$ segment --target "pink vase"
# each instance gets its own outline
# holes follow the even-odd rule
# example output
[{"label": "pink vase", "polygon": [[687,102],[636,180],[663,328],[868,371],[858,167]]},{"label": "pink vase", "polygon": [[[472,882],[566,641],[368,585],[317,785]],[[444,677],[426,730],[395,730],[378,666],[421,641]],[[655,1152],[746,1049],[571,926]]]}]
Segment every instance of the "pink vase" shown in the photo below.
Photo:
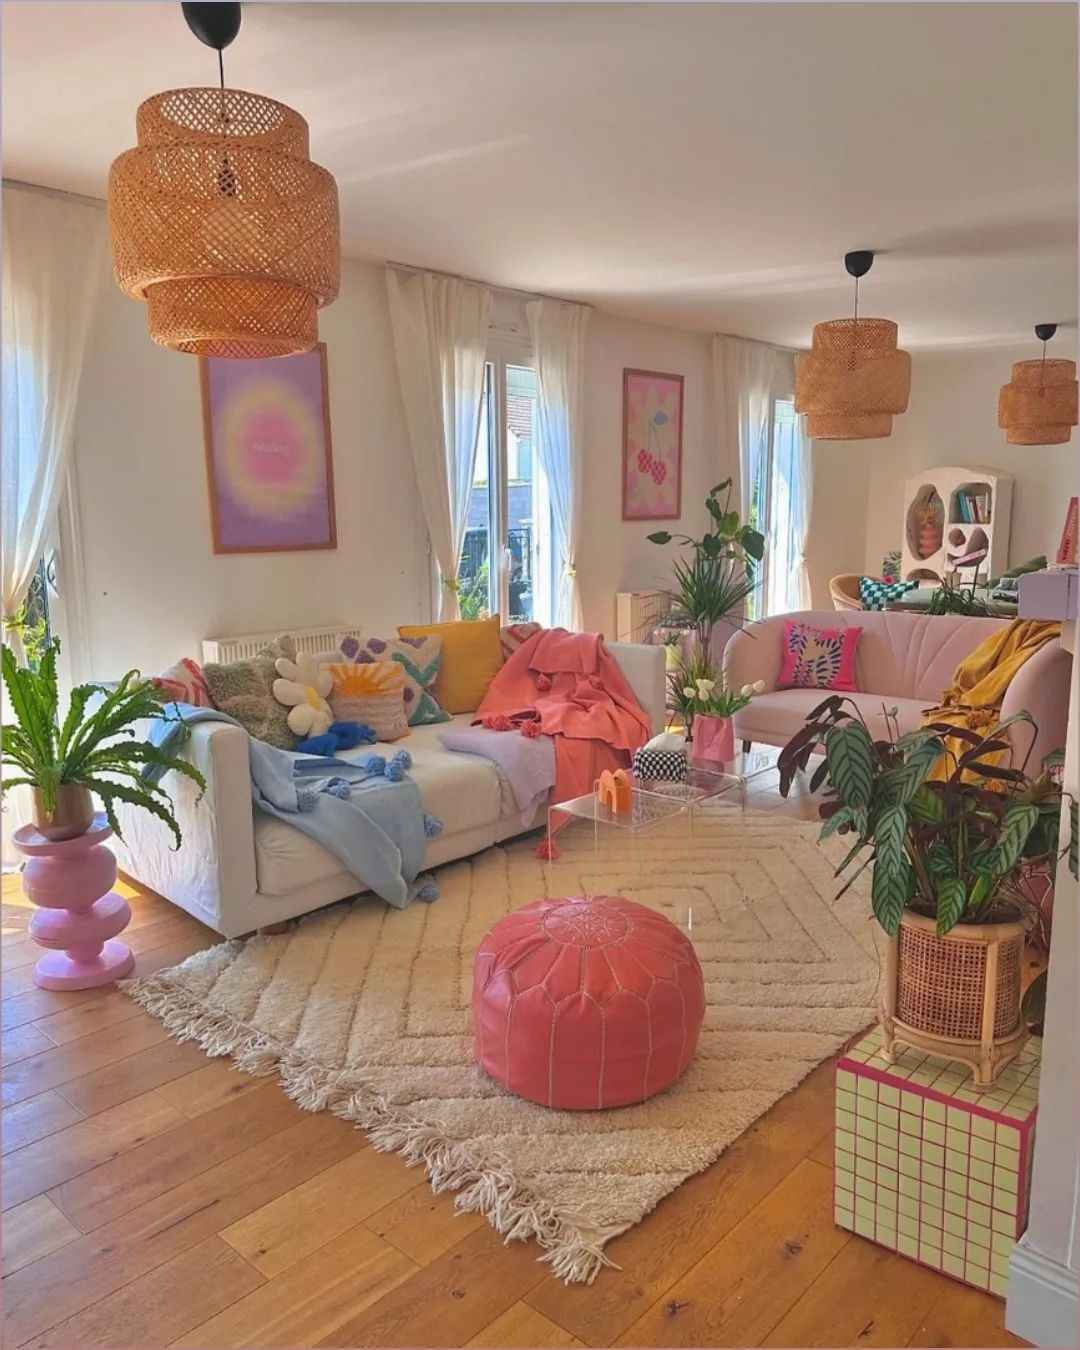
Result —
[{"label": "pink vase", "polygon": [[40,988],[55,990],[81,990],[110,983],[129,974],[134,967],[134,955],[124,943],[114,940],[130,921],[132,911],[123,897],[110,889],[118,875],[114,855],[103,843],[112,833],[103,815],[98,817],[84,834],[65,840],[49,840],[30,825],[15,831],[14,844],[28,859],[21,878],[25,895],[39,908],[30,921],[29,936],[48,951],[35,966],[34,981]]},{"label": "pink vase", "polygon": [[731,718],[698,713],[694,718],[692,732],[692,758],[694,762],[710,765],[732,763],[735,755],[735,743],[733,722]]}]

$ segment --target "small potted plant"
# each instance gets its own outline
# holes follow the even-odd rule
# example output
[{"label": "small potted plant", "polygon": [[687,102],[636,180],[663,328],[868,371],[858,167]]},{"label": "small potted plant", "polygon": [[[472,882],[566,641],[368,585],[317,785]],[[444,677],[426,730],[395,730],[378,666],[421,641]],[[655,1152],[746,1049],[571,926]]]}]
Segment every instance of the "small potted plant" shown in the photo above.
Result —
[{"label": "small potted plant", "polygon": [[669,685],[674,703],[682,719],[686,738],[691,745],[691,758],[698,762],[731,762],[734,758],[734,738],[733,715],[748,704],[756,693],[764,692],[766,686],[764,680],[742,686],[738,692],[728,689],[720,672],[703,656],[696,654],[682,662],[669,676]]},{"label": "small potted plant", "polygon": [[23,784],[32,790],[32,824],[46,839],[57,841],[74,838],[88,831],[94,820],[93,794],[100,799],[113,832],[123,838],[114,805],[120,801],[144,809],[165,822],[179,848],[182,838],[167,791],[143,778],[143,769],[150,764],[182,773],[205,791],[205,779],[192,765],[136,737],[133,722],[163,716],[162,696],[152,683],[131,670],[114,686],[88,683],[74,687],[65,716],[60,720],[57,669],[58,640],[44,646],[36,669],[19,666],[11,649],[5,644],[0,657],[14,722],[4,725],[0,737],[3,765],[16,769],[16,776],[4,779],[4,791]]},{"label": "small potted plant", "polygon": [[[1025,923],[1009,891],[1029,840],[1045,820],[1057,820],[1063,793],[1053,774],[1045,769],[1033,778],[1013,763],[1008,728],[1021,722],[1033,725],[1028,713],[1018,713],[982,733],[936,722],[900,736],[894,711],[885,710],[888,737],[875,740],[853,701],[835,694],[818,705],[779,756],[780,789],[786,795],[796,772],[807,768],[811,754],[825,752],[809,783],[813,792],[824,787],[822,838],[849,834],[853,840],[836,873],[855,869],[843,889],[870,867],[872,912],[891,940],[881,1013],[886,1057],[899,1042],[971,1066],[976,1087],[989,1086],[1022,1046],[1026,1034],[1020,1008]],[[946,737],[965,746],[959,755],[948,748]]]}]

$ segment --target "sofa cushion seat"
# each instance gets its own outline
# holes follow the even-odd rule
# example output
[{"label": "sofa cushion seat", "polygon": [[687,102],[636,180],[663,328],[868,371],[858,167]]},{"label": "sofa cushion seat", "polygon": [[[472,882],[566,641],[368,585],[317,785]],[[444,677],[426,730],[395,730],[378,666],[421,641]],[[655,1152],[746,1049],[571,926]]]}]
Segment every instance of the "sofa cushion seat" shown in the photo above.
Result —
[{"label": "sofa cushion seat", "polygon": [[[473,716],[466,713],[440,725],[414,726],[407,737],[393,743],[359,747],[340,756],[356,762],[375,752],[390,758],[397,750],[407,749],[414,760],[410,773],[420,789],[424,810],[443,822],[442,838],[490,825],[514,811],[513,798],[493,763],[479,757],[445,750],[439,737],[454,725],[467,726]],[[341,861],[314,840],[286,822],[256,811],[254,827],[257,888],[263,894],[280,895],[342,873]]]},{"label": "sofa cushion seat", "polygon": [[[829,696],[828,691],[817,689],[785,689],[759,695],[735,717],[736,736],[740,738],[782,745],[802,728],[810,712]],[[875,739],[888,735],[882,709],[896,709],[900,735],[921,726],[921,713],[933,705],[928,701],[864,692],[843,695],[856,705]]]}]

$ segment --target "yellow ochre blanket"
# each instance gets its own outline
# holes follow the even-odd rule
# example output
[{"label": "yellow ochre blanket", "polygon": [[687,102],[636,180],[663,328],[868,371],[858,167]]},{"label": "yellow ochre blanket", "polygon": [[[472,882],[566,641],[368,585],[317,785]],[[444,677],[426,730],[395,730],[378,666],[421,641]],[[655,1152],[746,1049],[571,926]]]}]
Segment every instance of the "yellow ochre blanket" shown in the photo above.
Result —
[{"label": "yellow ochre blanket", "polygon": [[[1060,636],[1061,622],[1015,619],[1003,628],[991,634],[962,660],[954,672],[952,685],[944,692],[941,705],[923,712],[923,722],[940,722],[977,732],[985,732],[999,720],[1003,698],[1010,683],[1024,663],[1049,642]],[[947,778],[951,772],[950,755],[943,755],[929,777],[938,779]],[[968,747],[959,737],[947,737],[945,743],[948,751],[958,758]],[[1005,752],[984,756],[987,763],[997,763]]]}]

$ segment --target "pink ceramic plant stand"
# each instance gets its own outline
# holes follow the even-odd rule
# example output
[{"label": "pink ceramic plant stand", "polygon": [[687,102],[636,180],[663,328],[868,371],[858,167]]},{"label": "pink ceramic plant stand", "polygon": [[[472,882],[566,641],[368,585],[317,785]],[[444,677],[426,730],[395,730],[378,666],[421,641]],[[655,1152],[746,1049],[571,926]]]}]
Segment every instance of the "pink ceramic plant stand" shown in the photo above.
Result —
[{"label": "pink ceramic plant stand", "polygon": [[35,966],[34,981],[39,987],[51,990],[80,990],[108,984],[129,974],[134,966],[134,957],[127,945],[114,939],[130,922],[131,910],[125,899],[110,889],[117,876],[116,858],[103,842],[112,832],[103,815],[98,815],[89,830],[73,839],[50,842],[30,824],[15,832],[14,843],[28,859],[23,872],[23,891],[38,908],[29,925],[30,936],[47,951]]}]

